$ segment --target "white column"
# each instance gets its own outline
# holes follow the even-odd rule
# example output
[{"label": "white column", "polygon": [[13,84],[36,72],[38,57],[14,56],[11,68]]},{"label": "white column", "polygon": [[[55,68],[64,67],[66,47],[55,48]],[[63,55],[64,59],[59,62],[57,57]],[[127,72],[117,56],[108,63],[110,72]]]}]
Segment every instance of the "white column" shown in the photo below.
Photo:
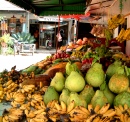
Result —
[{"label": "white column", "polygon": [[[130,56],[130,40],[129,40],[127,41],[126,42],[126,55]],[[128,16],[127,19],[127,28],[130,28],[130,16]]]},{"label": "white column", "polygon": [[26,32],[29,33],[29,27],[30,25],[29,26],[30,20],[29,22],[30,18],[30,14],[31,13],[27,12],[26,17]]},{"label": "white column", "polygon": [[68,23],[68,42],[67,42],[68,44],[71,40],[71,31],[72,25],[72,21],[71,19]]},{"label": "white column", "polygon": [[119,27],[117,27],[114,31],[113,38],[116,38],[118,35],[118,31]]},{"label": "white column", "polygon": [[74,27],[74,44],[77,40],[77,20],[75,20]]}]

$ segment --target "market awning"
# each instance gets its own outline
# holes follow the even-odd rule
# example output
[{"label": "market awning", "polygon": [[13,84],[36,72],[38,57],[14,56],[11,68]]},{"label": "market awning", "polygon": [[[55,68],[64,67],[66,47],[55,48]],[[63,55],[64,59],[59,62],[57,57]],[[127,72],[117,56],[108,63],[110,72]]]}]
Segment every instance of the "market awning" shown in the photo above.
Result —
[{"label": "market awning", "polygon": [[86,4],[88,4],[92,1],[90,0],[6,0],[13,3],[28,11],[29,11],[39,16],[55,15],[72,14],[84,14],[84,13],[86,9]]},{"label": "market awning", "polygon": [[90,15],[89,11],[88,13],[84,14],[72,14],[64,15],[60,15],[61,18],[66,19],[74,19],[79,20],[88,18]]}]

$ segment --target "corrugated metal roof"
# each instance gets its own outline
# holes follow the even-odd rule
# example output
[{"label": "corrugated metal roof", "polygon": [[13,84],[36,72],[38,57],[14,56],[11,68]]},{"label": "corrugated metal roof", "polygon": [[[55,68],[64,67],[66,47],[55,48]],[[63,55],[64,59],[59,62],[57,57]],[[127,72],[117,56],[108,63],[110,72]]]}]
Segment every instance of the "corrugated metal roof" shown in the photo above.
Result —
[{"label": "corrugated metal roof", "polygon": [[[85,8],[86,10],[86,0],[6,0],[9,1],[21,7],[24,7],[24,9],[36,14],[37,15],[41,16],[50,15],[66,14],[84,14]],[[87,1],[91,1],[92,0],[87,0]]]}]

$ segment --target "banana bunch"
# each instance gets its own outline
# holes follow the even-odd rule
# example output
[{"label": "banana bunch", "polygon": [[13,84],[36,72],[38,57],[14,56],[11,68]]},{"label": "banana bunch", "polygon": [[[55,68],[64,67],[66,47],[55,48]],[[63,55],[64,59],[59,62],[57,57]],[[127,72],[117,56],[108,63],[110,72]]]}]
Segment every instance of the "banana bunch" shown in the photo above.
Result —
[{"label": "banana bunch", "polygon": [[81,106],[76,106],[74,109],[69,112],[69,117],[70,115],[69,119],[73,122],[77,122],[76,121],[82,122],[86,121],[90,114],[90,111],[87,111],[89,110]]},{"label": "banana bunch", "polygon": [[12,92],[16,90],[18,86],[19,85],[11,80],[10,80],[8,81],[7,82],[3,84],[4,89],[4,93],[8,93]]},{"label": "banana bunch", "polygon": [[54,100],[50,101],[47,105],[47,111],[48,117],[51,121],[55,122],[61,119],[60,118],[61,115],[66,113],[66,103],[65,105],[63,101],[62,104],[62,106],[59,104],[57,100]]},{"label": "banana bunch", "polygon": [[50,120],[54,122],[58,121],[62,121],[61,120],[66,122],[70,121],[74,122],[79,121],[77,122],[82,122],[87,119],[87,118],[90,113],[87,109],[81,106],[76,106],[75,108],[75,102],[74,100],[70,102],[68,106],[62,101],[59,103],[57,102],[59,101],[53,100],[51,101],[47,104],[47,110],[48,108],[47,114]]},{"label": "banana bunch", "polygon": [[27,122],[48,122],[48,118],[46,117],[46,113],[44,112],[38,111],[41,113],[35,114],[35,117],[28,120],[30,121]]},{"label": "banana bunch", "polygon": [[14,92],[12,96],[12,100],[11,103],[12,107],[16,107],[20,105],[20,106],[25,103],[26,97],[24,96],[26,95],[20,92]]},{"label": "banana bunch", "polygon": [[7,109],[3,114],[2,120],[4,120],[1,122],[16,122],[20,121],[24,114],[23,110],[16,108],[12,108],[7,111]]},{"label": "banana bunch", "polygon": [[29,99],[30,97],[31,106],[35,108],[36,109],[45,109],[46,108],[44,102],[43,101],[43,97],[39,94],[33,94],[32,96],[30,95]]},{"label": "banana bunch", "polygon": [[4,98],[4,92],[2,84],[0,84],[0,103]]},{"label": "banana bunch", "polygon": [[130,109],[127,104],[124,104],[124,106],[120,105],[118,106],[114,106],[114,107],[116,111],[116,116],[115,117],[119,119],[121,122],[130,122]]},{"label": "banana bunch", "polygon": [[22,105],[18,108],[24,111],[27,110],[29,111],[31,108],[31,103],[32,102],[28,101],[23,104],[20,104]]},{"label": "banana bunch", "polygon": [[91,105],[93,104],[88,104],[88,109],[89,113],[87,119],[83,122],[108,122],[112,121],[114,116],[115,116],[116,112],[114,109],[110,108],[110,104],[105,104],[104,106],[100,107],[100,105],[96,105],[95,108]]},{"label": "banana bunch", "polygon": [[123,28],[122,28],[119,34],[116,38],[117,41],[121,43],[126,40],[130,40],[130,28],[126,29],[126,30]]},{"label": "banana bunch", "polygon": [[28,122],[32,121],[31,122],[35,121],[34,122],[36,121],[34,120],[38,121],[39,119],[39,122],[43,122],[42,121],[44,122],[44,120],[47,121],[48,119],[47,120],[45,109],[37,109],[39,110],[33,109],[29,109],[31,110],[25,109],[25,111],[24,111],[28,121]]},{"label": "banana bunch", "polygon": [[69,121],[69,112],[70,112],[74,109],[75,103],[73,100],[68,106],[63,102],[65,101],[61,101],[59,104],[57,100],[53,100],[51,101],[47,104],[47,108],[48,112],[47,110],[48,117],[51,121],[55,122],[58,121],[62,121],[60,120],[67,122]]},{"label": "banana bunch", "polygon": [[121,14],[115,14],[117,15],[113,15],[108,21],[108,28],[111,30],[115,29],[120,25],[122,25],[125,21],[125,17]]},{"label": "banana bunch", "polygon": [[20,88],[22,89],[19,89],[19,92],[25,93],[30,94],[28,93],[33,93],[35,90],[35,85],[31,84],[33,85],[23,85],[22,87],[20,83]]}]

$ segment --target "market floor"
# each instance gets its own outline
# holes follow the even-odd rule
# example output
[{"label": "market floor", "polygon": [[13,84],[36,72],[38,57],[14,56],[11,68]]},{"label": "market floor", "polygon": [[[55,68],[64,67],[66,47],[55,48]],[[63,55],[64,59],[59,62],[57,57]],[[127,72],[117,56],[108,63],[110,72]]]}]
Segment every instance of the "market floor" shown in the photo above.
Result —
[{"label": "market floor", "polygon": [[31,53],[26,53],[14,56],[15,55],[10,55],[6,56],[4,55],[0,55],[0,71],[1,73],[4,69],[8,69],[6,70],[10,71],[12,67],[16,65],[16,70],[20,70],[26,68],[31,65],[36,63],[44,59],[48,56],[50,56],[53,52],[54,54],[55,50],[49,50],[51,51],[45,50],[38,50],[34,53],[33,57]]}]

